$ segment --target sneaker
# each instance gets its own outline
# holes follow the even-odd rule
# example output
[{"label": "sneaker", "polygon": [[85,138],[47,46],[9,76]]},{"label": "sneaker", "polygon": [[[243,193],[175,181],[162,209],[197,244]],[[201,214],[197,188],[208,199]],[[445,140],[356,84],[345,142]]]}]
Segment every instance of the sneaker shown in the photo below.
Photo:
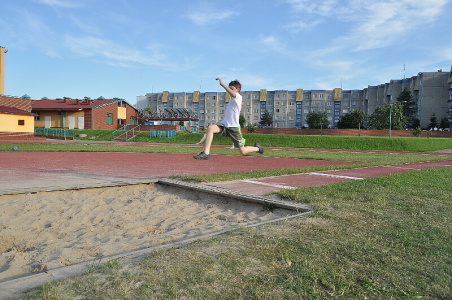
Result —
[{"label": "sneaker", "polygon": [[210,158],[210,154],[205,154],[203,150],[202,152],[194,156],[193,157],[193,158],[203,160],[209,160]]},{"label": "sneaker", "polygon": [[261,154],[265,153],[264,152],[264,148],[257,143],[256,144],[255,142],[254,147],[260,148],[259,149],[257,152]]}]

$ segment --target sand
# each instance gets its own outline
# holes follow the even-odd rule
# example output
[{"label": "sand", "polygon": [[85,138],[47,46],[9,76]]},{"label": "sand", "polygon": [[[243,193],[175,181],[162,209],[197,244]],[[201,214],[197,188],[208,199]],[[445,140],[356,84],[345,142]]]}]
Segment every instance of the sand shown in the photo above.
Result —
[{"label": "sand", "polygon": [[277,208],[271,212],[263,209],[262,205],[243,202],[223,197],[171,187],[149,184],[127,186],[35,193],[29,194],[0,196],[0,281],[3,281],[76,263],[177,241],[202,235],[293,215],[292,211]]}]

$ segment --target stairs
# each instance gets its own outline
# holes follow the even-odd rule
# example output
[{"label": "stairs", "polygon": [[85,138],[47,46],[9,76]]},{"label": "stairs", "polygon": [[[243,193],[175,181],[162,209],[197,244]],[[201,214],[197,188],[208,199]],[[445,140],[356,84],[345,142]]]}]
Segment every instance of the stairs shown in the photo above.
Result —
[{"label": "stairs", "polygon": [[132,138],[139,133],[141,132],[137,131],[129,131],[131,132],[127,132],[119,136],[114,139],[116,141],[125,142],[130,139]]},{"label": "stairs", "polygon": [[119,141],[123,142],[127,141],[132,138],[140,132],[139,128],[140,130],[141,125],[138,125],[128,130],[127,129],[129,125],[125,125],[124,127],[112,133],[114,137],[114,133],[120,130],[127,130],[126,132],[114,138],[115,141]]}]

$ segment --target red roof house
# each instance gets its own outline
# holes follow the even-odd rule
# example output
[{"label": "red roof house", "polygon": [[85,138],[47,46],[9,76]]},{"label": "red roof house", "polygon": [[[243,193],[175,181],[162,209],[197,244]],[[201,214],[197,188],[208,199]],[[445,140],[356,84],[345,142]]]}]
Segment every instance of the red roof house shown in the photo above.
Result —
[{"label": "red roof house", "polygon": [[0,95],[0,136],[3,138],[25,138],[34,137],[34,117],[36,115],[31,112],[31,100],[29,99]]},{"label": "red roof house", "polygon": [[98,129],[115,130],[127,124],[132,125],[136,125],[137,109],[122,99],[104,99],[102,97],[93,100],[89,98],[79,99],[72,99],[68,98],[51,100],[35,100],[31,102],[32,112],[38,115],[35,120],[35,127],[54,128],[83,129]]}]

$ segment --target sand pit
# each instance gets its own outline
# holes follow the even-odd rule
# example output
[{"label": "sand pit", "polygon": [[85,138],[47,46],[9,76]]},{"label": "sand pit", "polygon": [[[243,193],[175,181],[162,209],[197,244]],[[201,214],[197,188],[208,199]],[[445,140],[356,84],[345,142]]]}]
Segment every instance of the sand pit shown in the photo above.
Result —
[{"label": "sand pit", "polygon": [[171,187],[147,184],[129,186],[35,193],[31,194],[11,195],[0,196],[0,281],[6,280],[98,258],[177,241],[202,235],[293,215],[295,212],[283,209],[276,209],[272,212],[263,209],[262,205],[238,201],[228,198]]}]

